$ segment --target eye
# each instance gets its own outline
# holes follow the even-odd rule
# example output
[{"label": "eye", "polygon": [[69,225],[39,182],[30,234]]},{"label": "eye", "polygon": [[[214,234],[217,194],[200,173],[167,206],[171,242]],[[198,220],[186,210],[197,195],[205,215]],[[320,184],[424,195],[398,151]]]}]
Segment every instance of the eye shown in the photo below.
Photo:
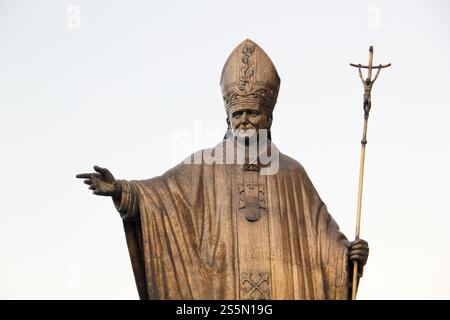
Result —
[{"label": "eye", "polygon": [[242,112],[240,111],[236,111],[238,112],[234,112],[233,111],[232,116],[236,118],[237,117],[241,116],[242,114]]},{"label": "eye", "polygon": [[254,116],[258,116],[260,113],[259,111],[253,110],[249,110],[247,113],[250,115]]}]

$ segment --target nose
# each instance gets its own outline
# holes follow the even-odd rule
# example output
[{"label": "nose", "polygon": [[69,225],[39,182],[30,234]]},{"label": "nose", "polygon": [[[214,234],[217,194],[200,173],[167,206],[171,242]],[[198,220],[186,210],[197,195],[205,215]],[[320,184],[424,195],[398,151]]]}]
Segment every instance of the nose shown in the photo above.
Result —
[{"label": "nose", "polygon": [[248,121],[248,116],[247,112],[244,111],[242,115],[243,119],[242,123],[243,122],[245,124],[246,124],[250,121]]}]

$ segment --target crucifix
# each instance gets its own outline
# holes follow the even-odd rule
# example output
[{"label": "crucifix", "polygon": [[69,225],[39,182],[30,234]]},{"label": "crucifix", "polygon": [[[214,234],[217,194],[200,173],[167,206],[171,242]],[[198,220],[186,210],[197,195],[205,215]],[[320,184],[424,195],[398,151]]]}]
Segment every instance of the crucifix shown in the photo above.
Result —
[{"label": "crucifix", "polygon": [[[361,154],[360,163],[359,180],[358,193],[357,214],[356,231],[355,240],[359,239],[360,233],[361,210],[364,168],[365,154],[365,147],[367,143],[367,131],[368,119],[371,106],[371,93],[372,87],[378,76],[382,68],[386,68],[391,66],[391,64],[373,66],[373,46],[370,46],[369,51],[369,63],[367,66],[359,64],[350,64],[350,66],[357,67],[359,71],[359,75],[364,87],[364,97],[363,101],[364,115],[364,120],[363,137],[361,141]],[[353,265],[352,294],[352,300],[356,299],[357,286],[358,280],[358,262],[354,260]],[[368,74],[366,79],[364,80],[361,69],[363,68],[368,69]],[[377,72],[372,80],[372,70],[377,68]]]},{"label": "crucifix", "polygon": [[[371,107],[371,93],[372,87],[378,76],[382,68],[386,68],[391,66],[391,64],[373,66],[373,46],[370,46],[369,51],[369,63],[367,66],[359,64],[351,64],[349,66],[358,67],[359,71],[359,75],[364,87],[364,116],[366,120],[369,116],[369,112]],[[363,68],[368,69],[368,74],[366,79],[364,80],[361,69]],[[377,72],[374,77],[372,80],[372,70],[377,68]]]}]

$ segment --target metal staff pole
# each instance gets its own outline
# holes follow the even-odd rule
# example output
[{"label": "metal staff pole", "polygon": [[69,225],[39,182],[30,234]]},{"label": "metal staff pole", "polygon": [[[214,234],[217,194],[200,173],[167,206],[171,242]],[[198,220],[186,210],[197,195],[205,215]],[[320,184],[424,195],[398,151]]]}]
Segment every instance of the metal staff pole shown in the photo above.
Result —
[{"label": "metal staff pole", "polygon": [[[359,68],[360,77],[364,86],[364,123],[363,132],[361,144],[360,168],[359,172],[358,195],[355,240],[359,239],[360,235],[361,211],[362,201],[363,183],[364,173],[365,153],[367,141],[367,132],[369,113],[371,106],[371,91],[373,84],[377,78],[382,68],[388,67],[392,64],[373,66],[373,46],[370,46],[369,51],[369,63],[366,67],[360,64],[350,64],[351,66]],[[358,283],[358,262],[354,260],[353,265],[352,294],[352,300],[356,300],[356,296]],[[368,77],[364,80],[362,76],[361,68],[368,68]],[[372,81],[372,69],[378,69],[374,79]]]}]

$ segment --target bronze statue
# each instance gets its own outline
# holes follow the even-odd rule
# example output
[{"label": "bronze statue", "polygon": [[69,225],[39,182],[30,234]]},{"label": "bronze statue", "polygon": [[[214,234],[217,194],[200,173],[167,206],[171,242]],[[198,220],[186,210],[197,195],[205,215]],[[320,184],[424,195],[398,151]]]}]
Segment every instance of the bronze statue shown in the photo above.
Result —
[{"label": "bronze statue", "polygon": [[271,140],[272,113],[276,103],[280,82],[276,69],[267,54],[253,41],[245,40],[231,53],[222,70],[221,84],[228,126],[224,139],[213,148],[199,151],[162,175],[153,179],[133,181],[116,180],[107,169],[95,166],[95,173],[79,174],[76,178],[83,178],[95,195],[111,196],[123,220],[128,247],[138,290],[141,299],[350,299],[353,260],[358,262],[360,275],[369,253],[367,242],[361,239],[350,243],[340,231],[301,165],[293,159],[281,153]]}]

